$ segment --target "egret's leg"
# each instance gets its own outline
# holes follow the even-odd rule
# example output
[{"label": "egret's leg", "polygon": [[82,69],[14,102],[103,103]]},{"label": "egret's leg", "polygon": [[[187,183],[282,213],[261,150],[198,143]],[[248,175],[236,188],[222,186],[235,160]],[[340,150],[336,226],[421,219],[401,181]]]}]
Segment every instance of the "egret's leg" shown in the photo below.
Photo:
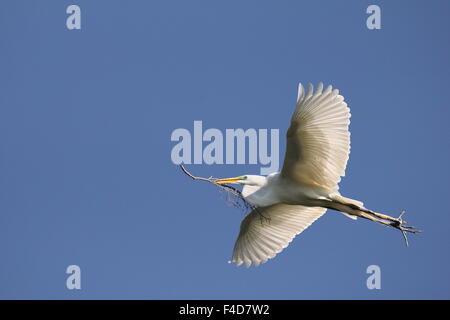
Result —
[{"label": "egret's leg", "polygon": [[405,214],[405,210],[401,212],[398,218],[395,218],[384,214],[378,213],[363,207],[357,205],[352,203],[346,203],[333,199],[329,203],[329,205],[323,205],[332,209],[344,212],[351,215],[357,216],[388,226],[395,228],[401,231],[405,241],[406,245],[408,246],[407,232],[412,233],[417,233],[421,232],[421,231],[412,226],[408,226],[404,224],[406,222],[401,218]]},{"label": "egret's leg", "polygon": [[408,226],[403,223],[407,222],[401,218],[407,212],[404,210],[402,210],[398,218],[394,218],[390,216],[378,213],[372,211],[367,209],[367,211],[365,210],[363,211],[374,215],[376,217],[381,219],[382,220],[387,221],[391,221],[386,223],[385,224],[400,230],[403,232],[417,233],[422,232],[419,230],[415,230],[416,227],[412,226]]},{"label": "egret's leg", "polygon": [[373,211],[364,207],[361,207],[354,204],[344,204],[355,210],[363,211],[364,212],[383,220],[391,221],[393,224],[393,226],[399,224],[406,228],[416,228],[414,227],[406,226],[402,223],[406,223],[406,220],[402,220],[402,216],[407,212],[403,209],[398,218],[391,217],[391,216]]},{"label": "egret's leg", "polygon": [[380,219],[396,222],[398,221],[398,218],[391,217],[391,216],[376,212],[371,210],[364,207],[361,207],[357,205],[353,204],[347,204],[346,202],[345,206],[346,205],[353,209],[362,211],[370,214]]},{"label": "egret's leg", "polygon": [[383,213],[378,213],[368,209],[364,208],[362,209],[364,210],[368,210],[366,211],[374,215],[379,218],[386,220],[392,221],[394,222],[398,221],[397,219],[388,215],[382,214]]},{"label": "egret's leg", "polygon": [[389,216],[386,215],[388,217],[392,219],[379,219],[378,216],[380,215],[375,215],[375,217],[367,217],[366,215],[362,215],[363,218],[369,219],[391,227],[393,227],[401,231],[404,239],[405,241],[406,246],[409,246],[407,235],[407,232],[415,234],[421,232],[421,230],[417,230],[412,226],[408,226],[404,225],[404,221],[402,218],[406,211],[403,210],[400,214],[398,218],[393,218]]}]

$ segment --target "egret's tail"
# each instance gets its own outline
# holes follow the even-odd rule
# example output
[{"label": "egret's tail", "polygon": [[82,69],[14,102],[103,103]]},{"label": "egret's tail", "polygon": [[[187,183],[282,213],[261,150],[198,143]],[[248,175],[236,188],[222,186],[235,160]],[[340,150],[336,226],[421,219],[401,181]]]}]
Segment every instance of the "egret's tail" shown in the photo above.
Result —
[{"label": "egret's tail", "polygon": [[[332,199],[343,205],[352,206],[354,206],[358,208],[364,208],[363,202],[344,197],[340,195],[335,195]],[[339,211],[346,216],[354,220],[356,220],[359,215],[352,213],[354,212],[349,212],[337,209],[334,209]],[[340,209],[344,209],[343,207]]]}]

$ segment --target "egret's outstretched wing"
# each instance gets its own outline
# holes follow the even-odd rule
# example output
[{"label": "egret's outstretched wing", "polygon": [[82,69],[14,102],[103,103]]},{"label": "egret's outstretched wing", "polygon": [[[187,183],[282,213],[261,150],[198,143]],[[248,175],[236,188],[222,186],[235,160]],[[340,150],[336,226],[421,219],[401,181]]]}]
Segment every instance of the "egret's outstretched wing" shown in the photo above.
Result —
[{"label": "egret's outstretched wing", "polygon": [[234,247],[232,258],[230,262],[235,262],[238,266],[242,264],[248,267],[252,264],[257,266],[271,258],[275,257],[277,253],[281,252],[291,242],[295,236],[299,234],[325,213],[326,209],[319,207],[308,207],[297,205],[289,205],[281,203],[266,207],[260,207],[255,209],[245,217],[241,224],[240,231]]},{"label": "egret's outstretched wing", "polygon": [[293,182],[321,187],[331,191],[337,191],[340,177],[345,175],[345,170],[350,150],[350,133],[348,129],[350,121],[350,110],[337,89],[333,90],[329,85],[323,92],[323,85],[321,82],[314,92],[313,87],[310,83],[305,93],[300,83],[296,109],[292,117],[290,127],[287,133],[287,140],[286,153],[283,168],[281,172],[282,177],[289,179]]}]

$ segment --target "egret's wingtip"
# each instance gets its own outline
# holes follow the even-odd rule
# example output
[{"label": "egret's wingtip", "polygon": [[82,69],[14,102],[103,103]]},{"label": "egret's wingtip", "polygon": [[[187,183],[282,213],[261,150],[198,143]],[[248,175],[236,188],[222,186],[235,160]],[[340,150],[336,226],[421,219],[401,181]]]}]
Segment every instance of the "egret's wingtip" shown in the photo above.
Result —
[{"label": "egret's wingtip", "polygon": [[297,102],[302,98],[304,89],[303,90],[303,86],[301,82],[299,82],[298,87]]}]

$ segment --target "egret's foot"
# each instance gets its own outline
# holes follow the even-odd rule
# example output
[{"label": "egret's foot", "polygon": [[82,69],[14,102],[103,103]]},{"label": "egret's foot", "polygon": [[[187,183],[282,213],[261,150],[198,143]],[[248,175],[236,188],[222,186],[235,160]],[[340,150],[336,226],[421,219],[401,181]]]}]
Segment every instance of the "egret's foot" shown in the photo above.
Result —
[{"label": "egret's foot", "polygon": [[390,225],[391,226],[401,231],[405,241],[407,247],[409,245],[407,237],[407,232],[415,234],[421,232],[421,230],[417,230],[415,226],[409,226],[405,225],[406,221],[402,219],[402,216],[407,212],[404,210],[402,210],[399,216],[396,220],[391,222]]}]

